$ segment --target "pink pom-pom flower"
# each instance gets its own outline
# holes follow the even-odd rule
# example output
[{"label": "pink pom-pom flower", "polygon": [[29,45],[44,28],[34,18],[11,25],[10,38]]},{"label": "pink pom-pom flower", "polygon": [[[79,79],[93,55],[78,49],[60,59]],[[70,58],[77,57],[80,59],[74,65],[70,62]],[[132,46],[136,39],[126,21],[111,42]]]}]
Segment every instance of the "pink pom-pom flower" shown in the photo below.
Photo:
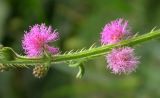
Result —
[{"label": "pink pom-pom flower", "polygon": [[44,50],[45,51],[52,54],[57,54],[59,51],[59,49],[54,47],[49,46],[49,43],[56,41],[59,37],[57,32],[53,30],[52,30],[51,26],[48,27],[44,24],[38,25],[40,24],[37,24],[32,27],[30,27],[30,30],[28,32],[26,31],[23,38],[22,42],[22,46],[25,51],[25,52],[27,55],[28,56],[33,57],[37,56],[41,56],[44,54]]},{"label": "pink pom-pom flower", "polygon": [[138,58],[139,60],[139,58],[135,56],[134,51],[134,49],[129,47],[121,47],[123,48],[118,48],[114,49],[107,55],[106,60],[107,58],[107,64],[108,62],[107,68],[111,69],[114,74],[119,74],[124,73],[128,74],[135,70],[137,67],[137,66],[139,63]]},{"label": "pink pom-pom flower", "polygon": [[130,30],[128,28],[128,21],[126,21],[123,19],[119,19],[112,21],[112,22],[105,25],[105,27],[104,27],[102,32],[101,33],[101,44],[114,44],[126,38],[130,35]]}]

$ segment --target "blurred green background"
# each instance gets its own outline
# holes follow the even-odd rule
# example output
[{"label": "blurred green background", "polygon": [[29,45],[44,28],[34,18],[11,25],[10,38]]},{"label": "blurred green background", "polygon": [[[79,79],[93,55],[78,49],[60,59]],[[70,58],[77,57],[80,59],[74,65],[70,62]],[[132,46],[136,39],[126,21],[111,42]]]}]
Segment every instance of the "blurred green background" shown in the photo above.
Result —
[{"label": "blurred green background", "polygon": [[[100,33],[104,25],[108,22],[117,18],[124,18],[128,20],[132,29],[134,33],[142,34],[149,31],[156,26],[157,28],[160,27],[160,0],[0,0],[0,42],[5,46],[13,47],[18,53],[23,54],[23,51],[21,45],[21,41],[24,31],[28,30],[29,26],[33,25],[37,23],[45,23],[48,25],[52,25],[60,34],[60,40],[55,43],[56,46],[60,47],[62,53],[68,50],[73,49],[80,49],[84,47],[88,47],[96,42],[97,46],[101,44],[99,44]],[[76,79],[75,76],[78,68],[70,68],[64,64],[54,64],[52,68],[49,71],[47,76],[41,79],[37,79],[32,76],[32,69],[19,69],[6,72],[0,74],[0,98],[160,98],[160,40],[154,40],[137,46],[136,51],[137,55],[141,57],[141,63],[138,68],[135,72],[129,75],[115,75],[111,74],[111,71],[106,68],[106,63],[104,57],[100,57],[90,61],[85,64],[86,73],[82,79]]]}]

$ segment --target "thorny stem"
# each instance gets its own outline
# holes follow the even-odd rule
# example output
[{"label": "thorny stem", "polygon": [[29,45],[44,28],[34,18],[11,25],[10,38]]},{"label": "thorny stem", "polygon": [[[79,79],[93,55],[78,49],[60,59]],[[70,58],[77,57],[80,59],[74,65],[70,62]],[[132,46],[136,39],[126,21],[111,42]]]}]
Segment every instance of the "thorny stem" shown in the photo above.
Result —
[{"label": "thorny stem", "polygon": [[102,46],[88,50],[81,52],[70,54],[63,55],[59,55],[55,56],[53,60],[51,61],[55,62],[58,62],[68,60],[70,60],[82,58],[88,58],[100,56],[106,54],[106,52],[112,49],[113,48],[121,46],[132,46],[140,43],[146,41],[160,37],[160,30],[155,30],[157,31],[152,31],[149,33],[136,37],[133,38],[128,40],[123,41],[117,44],[109,45]]},{"label": "thorny stem", "polygon": [[[93,48],[86,50],[78,52],[66,54],[61,54],[53,56],[49,59],[51,59],[51,63],[55,63],[68,61],[68,60],[85,59],[90,59],[96,57],[101,56],[105,54],[113,48],[115,48],[121,46],[132,46],[149,40],[159,38],[160,36],[160,29],[158,30],[152,31],[146,34],[145,34],[138,36],[132,38],[118,43],[117,44],[107,45],[100,46],[96,48]],[[18,63],[19,65],[20,63],[22,68],[24,63],[24,67],[28,66],[29,65],[43,64],[47,62],[49,58],[45,57],[31,58],[25,56],[21,56],[17,54],[16,55],[16,59],[11,61],[8,61],[0,60],[0,63],[5,64],[13,64],[16,68],[16,64],[18,68],[19,67]]]}]

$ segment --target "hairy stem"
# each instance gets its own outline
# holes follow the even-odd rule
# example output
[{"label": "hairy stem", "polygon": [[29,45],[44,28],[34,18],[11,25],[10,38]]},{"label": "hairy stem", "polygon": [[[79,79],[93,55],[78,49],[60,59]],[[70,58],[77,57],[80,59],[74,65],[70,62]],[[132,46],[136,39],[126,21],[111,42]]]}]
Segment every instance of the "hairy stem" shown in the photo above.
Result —
[{"label": "hairy stem", "polygon": [[70,54],[62,55],[58,55],[54,57],[53,61],[56,62],[67,60],[79,59],[80,58],[94,57],[104,55],[105,53],[113,48],[115,48],[121,46],[131,46],[147,41],[152,39],[159,38],[160,36],[160,30],[155,30],[157,31],[151,31],[150,33],[144,34],[140,36],[132,38],[133,39],[126,40],[116,44],[110,45],[101,46],[90,50],[88,50],[81,52]]},{"label": "hairy stem", "polygon": [[16,55],[16,59],[14,60],[8,61],[4,60],[0,60],[0,63],[5,64],[12,64],[16,66],[17,68],[18,64],[21,68],[20,64],[23,65],[23,64],[28,65],[44,64],[50,60],[51,60],[51,63],[67,61],[67,60],[84,59],[90,59],[95,57],[104,55],[113,48],[119,47],[122,46],[132,46],[149,40],[159,38],[160,36],[160,29],[158,30],[152,31],[146,34],[145,34],[135,37],[132,38],[118,43],[117,44],[107,45],[99,46],[99,47],[86,50],[80,52],[68,53],[69,54],[56,55],[50,58],[45,57],[31,58],[25,56],[21,56],[17,54]]}]

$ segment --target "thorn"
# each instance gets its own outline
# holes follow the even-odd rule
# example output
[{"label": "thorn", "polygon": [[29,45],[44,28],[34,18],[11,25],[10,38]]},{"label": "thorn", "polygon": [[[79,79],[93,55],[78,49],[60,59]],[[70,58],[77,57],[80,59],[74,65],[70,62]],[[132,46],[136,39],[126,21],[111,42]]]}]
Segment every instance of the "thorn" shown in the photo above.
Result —
[{"label": "thorn", "polygon": [[149,32],[152,33],[157,27],[156,26]]},{"label": "thorn", "polygon": [[81,52],[85,50],[85,48],[83,48],[79,51]]},{"label": "thorn", "polygon": [[135,33],[137,34],[134,34],[132,38],[134,38],[138,36],[139,32]]},{"label": "thorn", "polygon": [[79,52],[79,50],[76,50],[75,53]]},{"label": "thorn", "polygon": [[89,50],[95,48],[95,44],[96,43],[92,44],[90,48],[89,49]]}]

